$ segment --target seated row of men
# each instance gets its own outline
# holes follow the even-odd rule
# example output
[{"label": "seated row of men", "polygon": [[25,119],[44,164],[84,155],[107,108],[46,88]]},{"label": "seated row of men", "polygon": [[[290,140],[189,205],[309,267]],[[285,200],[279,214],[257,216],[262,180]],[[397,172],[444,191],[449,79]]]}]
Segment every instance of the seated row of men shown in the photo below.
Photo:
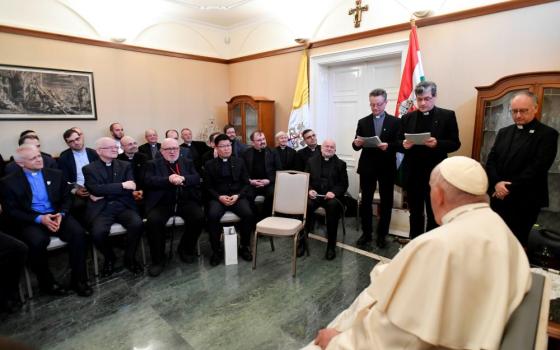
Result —
[{"label": "seated row of men", "polygon": [[[119,155],[116,140],[108,137],[97,139],[94,151],[84,146],[82,130],[68,129],[63,136],[70,148],[61,153],[56,170],[52,165],[47,168],[48,156],[41,154],[37,135],[31,135],[25,138],[14,154],[14,166],[0,182],[0,193],[8,230],[27,245],[29,266],[37,276],[41,290],[54,295],[66,294],[66,290],[58,284],[49,269],[46,249],[53,234],[67,243],[72,271],[71,286],[80,297],[93,294],[86,277],[86,230],[94,245],[104,256],[102,275],[108,276],[114,273],[116,257],[108,240],[112,224],[119,223],[127,229],[127,242],[123,266],[134,274],[143,269],[136,259],[137,248],[144,228],[143,216],[151,253],[151,265],[147,273],[157,277],[165,267],[165,227],[169,218],[176,215],[185,219],[184,231],[177,250],[181,260],[187,263],[195,262],[195,247],[205,223],[204,206],[206,213],[206,223],[212,249],[210,263],[213,267],[221,263],[223,255],[220,239],[222,228],[219,220],[227,210],[240,217],[239,227],[241,239],[239,253],[244,260],[253,260],[250,245],[251,234],[257,221],[271,213],[276,171],[283,169],[281,161],[282,154],[266,147],[266,138],[260,130],[251,134],[252,148],[242,145],[225,134],[214,135],[211,156],[199,170],[204,174],[202,180],[194,160],[186,155],[181,156],[181,148],[175,138],[165,138],[151,161],[145,162],[133,137],[123,136],[120,141],[125,153]],[[320,157],[310,157],[304,169],[310,173],[310,181],[308,209],[311,213],[319,206],[325,207],[327,214],[328,245],[326,259],[335,259],[336,233],[341,210],[338,198],[343,196],[348,186],[346,164],[335,156],[336,146],[332,140],[325,140]],[[258,211],[253,201],[258,194],[265,197],[263,208]],[[312,215],[308,215],[307,229],[308,233],[313,225]],[[241,156],[234,156],[235,147]],[[304,254],[300,247],[298,255]]]}]

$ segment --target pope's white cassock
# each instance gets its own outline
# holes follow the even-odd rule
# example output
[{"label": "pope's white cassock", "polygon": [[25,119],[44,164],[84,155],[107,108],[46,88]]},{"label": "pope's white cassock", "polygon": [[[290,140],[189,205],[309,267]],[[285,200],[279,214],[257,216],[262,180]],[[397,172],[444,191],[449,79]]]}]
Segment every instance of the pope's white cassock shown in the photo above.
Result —
[{"label": "pope's white cassock", "polygon": [[[340,314],[327,326],[342,332],[330,341],[327,350],[344,349],[436,349],[440,348],[461,349],[498,349],[503,331],[511,314],[520,303],[531,284],[529,265],[523,249],[501,218],[485,202],[456,207],[443,216],[441,226],[413,240],[388,264],[379,264],[370,272],[371,283],[357,298],[351,306]],[[321,349],[312,343],[304,349]]]}]

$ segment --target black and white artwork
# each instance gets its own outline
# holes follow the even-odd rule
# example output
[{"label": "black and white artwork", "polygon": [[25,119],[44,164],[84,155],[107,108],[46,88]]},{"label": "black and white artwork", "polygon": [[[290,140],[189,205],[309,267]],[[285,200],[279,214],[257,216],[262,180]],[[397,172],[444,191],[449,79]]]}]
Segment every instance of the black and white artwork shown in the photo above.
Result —
[{"label": "black and white artwork", "polygon": [[97,120],[93,79],[93,73],[86,72],[5,65],[0,65],[0,120]]}]

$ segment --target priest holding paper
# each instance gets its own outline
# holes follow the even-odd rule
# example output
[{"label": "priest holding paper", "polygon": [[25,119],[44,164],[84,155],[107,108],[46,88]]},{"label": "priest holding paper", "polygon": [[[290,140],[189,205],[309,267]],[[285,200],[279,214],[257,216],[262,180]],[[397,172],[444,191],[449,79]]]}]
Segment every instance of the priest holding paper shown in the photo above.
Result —
[{"label": "priest holding paper", "polygon": [[[404,187],[408,195],[408,204],[410,212],[410,238],[414,238],[421,234],[438,226],[435,221],[430,202],[430,190],[429,181],[430,173],[438,163],[447,158],[447,154],[458,150],[461,144],[459,139],[459,135],[456,118],[454,111],[441,108],[435,106],[437,95],[437,87],[435,83],[428,81],[422,81],[415,88],[416,101],[418,109],[404,115],[401,120],[401,129],[399,137],[399,142],[402,146],[401,150],[405,155],[403,162],[404,172]],[[417,134],[430,133],[429,137]],[[424,207],[427,218],[427,224],[424,215]]]},{"label": "priest holding paper", "polygon": [[369,93],[370,106],[372,113],[358,121],[355,138],[352,144],[353,149],[357,151],[362,150],[358,165],[357,172],[360,176],[360,185],[362,196],[362,204],[360,210],[361,222],[363,233],[357,242],[357,246],[363,246],[372,241],[372,204],[377,182],[379,182],[380,202],[380,216],[377,226],[377,233],[376,242],[378,247],[382,248],[386,245],[385,240],[388,233],[391,217],[393,201],[393,191],[396,172],[396,150],[399,145],[397,138],[400,127],[400,120],[384,112],[387,104],[387,92],[382,89],[375,89]]}]

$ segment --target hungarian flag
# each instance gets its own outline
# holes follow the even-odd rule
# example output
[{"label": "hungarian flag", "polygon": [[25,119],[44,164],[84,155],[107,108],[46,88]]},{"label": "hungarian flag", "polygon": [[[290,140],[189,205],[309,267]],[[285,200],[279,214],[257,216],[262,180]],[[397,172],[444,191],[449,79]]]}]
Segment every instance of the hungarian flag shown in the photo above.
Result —
[{"label": "hungarian flag", "polygon": [[414,91],[414,87],[420,82],[425,80],[420,51],[416,31],[416,26],[412,25],[410,34],[408,52],[402,76],[396,108],[395,116],[399,117],[416,108],[414,104],[416,97]]},{"label": "hungarian flag", "polygon": [[297,150],[304,147],[305,145],[302,135],[302,131],[309,128],[309,95],[308,72],[308,63],[307,50],[304,50],[300,62],[296,87],[293,100],[292,110],[290,116],[288,128],[289,146]]}]

